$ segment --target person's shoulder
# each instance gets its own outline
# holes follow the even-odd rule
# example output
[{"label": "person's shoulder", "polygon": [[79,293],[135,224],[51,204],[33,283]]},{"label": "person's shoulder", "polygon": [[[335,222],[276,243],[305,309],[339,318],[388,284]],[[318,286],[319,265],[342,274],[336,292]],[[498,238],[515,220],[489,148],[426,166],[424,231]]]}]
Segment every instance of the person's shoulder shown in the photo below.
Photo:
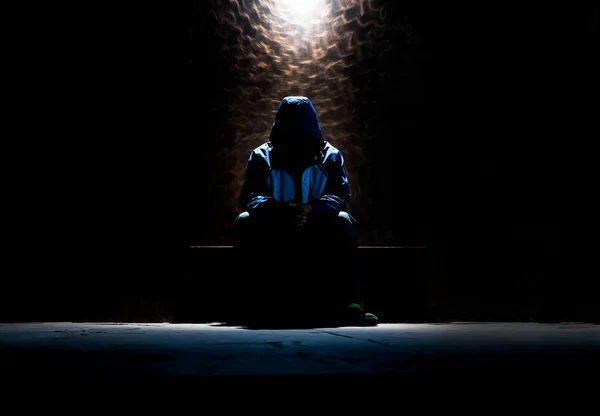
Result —
[{"label": "person's shoulder", "polygon": [[256,147],[252,150],[252,154],[254,154],[262,156],[268,156],[268,155],[272,149],[272,145],[270,142],[266,142]]},{"label": "person's shoulder", "polygon": [[270,157],[272,149],[272,146],[270,142],[266,142],[254,148],[250,153],[248,160],[248,162],[252,162],[254,164],[258,163],[260,164],[265,163],[270,166]]},{"label": "person's shoulder", "polygon": [[334,159],[340,156],[341,156],[341,151],[336,147],[329,142],[325,140],[325,145],[322,151],[322,152],[325,157],[325,159],[334,158]]}]

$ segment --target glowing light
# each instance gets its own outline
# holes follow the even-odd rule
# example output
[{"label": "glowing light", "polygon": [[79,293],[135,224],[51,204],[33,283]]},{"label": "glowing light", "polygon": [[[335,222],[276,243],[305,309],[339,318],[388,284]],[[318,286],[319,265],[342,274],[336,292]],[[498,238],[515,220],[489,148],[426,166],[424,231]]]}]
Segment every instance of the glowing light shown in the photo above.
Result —
[{"label": "glowing light", "polygon": [[293,25],[297,25],[304,28],[307,28],[313,25],[319,24],[325,20],[328,13],[328,9],[326,0],[275,0],[275,10],[277,15],[284,20]]}]

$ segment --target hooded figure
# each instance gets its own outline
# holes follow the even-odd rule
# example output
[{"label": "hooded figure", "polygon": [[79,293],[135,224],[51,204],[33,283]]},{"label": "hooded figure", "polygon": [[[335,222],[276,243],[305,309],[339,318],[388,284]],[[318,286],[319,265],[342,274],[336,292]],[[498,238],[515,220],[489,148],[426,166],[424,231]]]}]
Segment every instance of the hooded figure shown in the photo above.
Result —
[{"label": "hooded figure", "polygon": [[[354,317],[364,318],[358,286],[355,263],[357,244],[356,221],[346,210],[351,194],[341,152],[323,137],[316,110],[309,98],[301,96],[289,96],[282,99],[277,110],[268,141],[253,150],[247,160],[244,182],[239,197],[242,212],[234,222],[234,249],[243,254],[242,263],[260,274],[258,284],[289,285],[290,279],[281,278],[280,272],[290,269],[306,277],[303,284],[291,278],[294,289],[306,289],[313,294],[317,292],[330,296],[334,305],[338,302],[353,305]],[[266,267],[273,267],[276,273],[263,273]],[[373,314],[367,314],[371,324],[377,320]],[[319,290],[313,290],[316,284]]]},{"label": "hooded figure", "polygon": [[[273,215],[290,213],[282,207],[289,207],[289,203],[300,205],[307,204],[311,206],[307,221],[336,216],[347,209],[347,204],[351,196],[348,180],[344,167],[344,160],[339,150],[323,139],[315,108],[307,97],[290,96],[283,99],[278,107],[268,142],[254,149],[247,161],[245,178],[239,199],[242,209],[252,215],[274,219]],[[345,214],[346,220],[354,224],[353,219]]]}]

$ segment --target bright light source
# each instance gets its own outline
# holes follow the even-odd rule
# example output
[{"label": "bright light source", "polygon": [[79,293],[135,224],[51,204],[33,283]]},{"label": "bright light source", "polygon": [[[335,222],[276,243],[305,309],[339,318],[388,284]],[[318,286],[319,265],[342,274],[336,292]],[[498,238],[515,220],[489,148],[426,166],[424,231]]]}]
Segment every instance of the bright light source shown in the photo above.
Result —
[{"label": "bright light source", "polygon": [[327,3],[326,0],[276,0],[275,2],[277,13],[278,15],[289,23],[294,25],[298,25],[306,28],[312,25],[318,24],[324,21],[328,13]]}]

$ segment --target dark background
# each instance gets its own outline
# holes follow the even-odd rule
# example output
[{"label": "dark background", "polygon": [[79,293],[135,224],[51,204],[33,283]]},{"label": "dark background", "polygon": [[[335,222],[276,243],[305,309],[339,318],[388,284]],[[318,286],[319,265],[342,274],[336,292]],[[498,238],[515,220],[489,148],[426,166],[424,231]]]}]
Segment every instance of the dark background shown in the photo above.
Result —
[{"label": "dark background", "polygon": [[[590,147],[598,135],[598,5],[507,6],[503,7],[431,5],[420,2],[384,1],[389,24],[409,22],[419,41],[409,46],[399,46],[376,64],[389,74],[376,90],[368,90],[382,120],[402,117],[404,124],[380,123],[374,145],[365,150],[372,162],[372,175],[365,191],[373,201],[371,215],[383,233],[389,232],[400,245],[428,245],[437,271],[458,292],[495,290],[506,276],[517,276],[520,285],[541,289],[554,304],[567,304],[570,318],[597,319],[596,297],[593,293],[595,246],[588,242],[595,161]],[[7,217],[11,246],[19,267],[6,269],[5,312],[28,299],[27,305],[48,305],[44,291],[61,286],[81,299],[107,286],[127,296],[154,293],[168,283],[202,287],[202,283],[173,279],[187,274],[189,245],[227,243],[229,237],[214,219],[219,210],[217,140],[227,116],[225,87],[231,84],[231,71],[221,59],[220,40],[213,36],[208,2],[181,1],[155,5],[120,6],[97,3],[66,10],[31,10],[14,34],[13,74],[7,80],[13,104],[9,116],[16,125],[8,141],[17,148],[8,182],[13,216]],[[223,265],[206,273],[211,276],[229,273]]]}]

